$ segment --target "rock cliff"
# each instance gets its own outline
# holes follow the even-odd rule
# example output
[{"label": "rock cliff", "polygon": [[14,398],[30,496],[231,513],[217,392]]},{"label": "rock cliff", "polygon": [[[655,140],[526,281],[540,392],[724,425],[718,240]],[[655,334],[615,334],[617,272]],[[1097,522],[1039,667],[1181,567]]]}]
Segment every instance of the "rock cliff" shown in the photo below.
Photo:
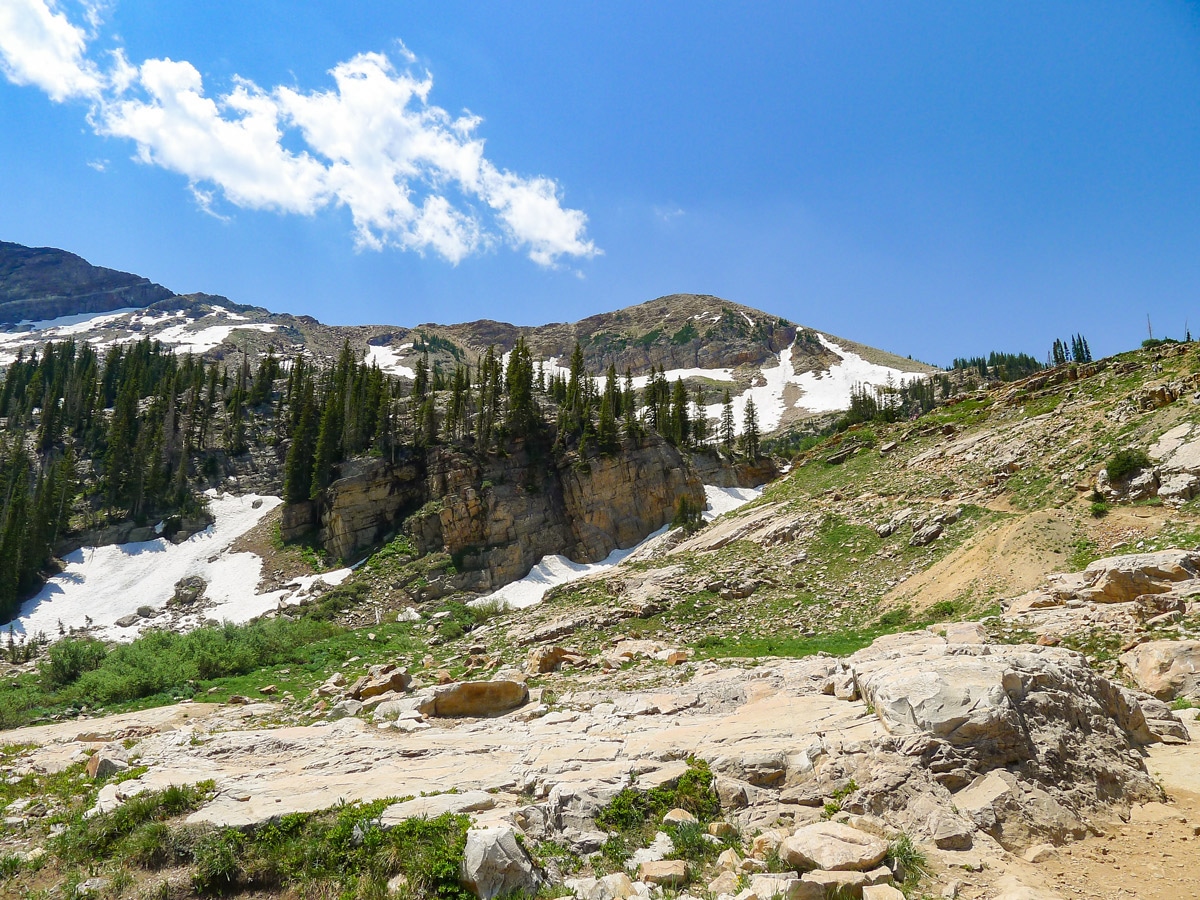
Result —
[{"label": "rock cliff", "polygon": [[140,276],[92,265],[74,254],[51,248],[31,248],[8,242],[0,242],[0,325],[51,319],[62,316],[104,312],[125,307],[140,307],[174,296],[171,291]]},{"label": "rock cliff", "polygon": [[621,453],[584,459],[574,452],[554,457],[543,449],[517,443],[510,454],[481,459],[446,446],[396,461],[377,459],[357,460],[344,465],[340,476],[318,500],[288,506],[283,513],[281,533],[289,541],[313,530],[326,551],[347,560],[391,534],[404,531],[421,554],[444,552],[455,560],[457,590],[492,590],[523,576],[545,555],[562,554],[577,562],[598,562],[617,548],[629,548],[671,520],[681,497],[700,508],[705,505],[704,483],[756,485],[772,473],[770,465],[731,467],[714,455],[701,455],[694,461],[660,438],[649,436],[641,446],[626,446]]}]

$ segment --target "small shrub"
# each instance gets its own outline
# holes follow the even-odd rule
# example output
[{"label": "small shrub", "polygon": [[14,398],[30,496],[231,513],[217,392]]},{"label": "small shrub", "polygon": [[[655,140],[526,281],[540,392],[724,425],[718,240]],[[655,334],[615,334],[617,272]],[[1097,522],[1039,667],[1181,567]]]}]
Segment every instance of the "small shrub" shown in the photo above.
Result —
[{"label": "small shrub", "polygon": [[897,627],[906,623],[910,617],[910,610],[907,606],[888,611],[879,617],[879,624],[884,627]]},{"label": "small shrub", "polygon": [[503,600],[497,599],[486,599],[481,602],[470,605],[469,608],[476,623],[482,624],[504,613],[507,609],[507,605]]},{"label": "small shrub", "polygon": [[957,605],[952,601],[944,600],[933,604],[927,610],[928,617],[936,621],[941,621],[953,617],[958,611]]},{"label": "small shrub", "polygon": [[1105,467],[1110,481],[1114,483],[1122,483],[1127,481],[1138,472],[1150,465],[1150,460],[1145,452],[1135,449],[1124,449],[1117,452],[1107,460]]},{"label": "small shrub", "polygon": [[107,655],[107,650],[103,642],[92,638],[67,638],[50,646],[46,659],[39,666],[48,689],[56,689],[75,683],[84,673],[98,669],[103,663]]},{"label": "small shrub", "polygon": [[683,822],[667,828],[667,832],[671,838],[675,848],[672,858],[701,863],[717,855],[721,848],[708,840],[705,826],[697,822]]},{"label": "small shrub", "polygon": [[899,868],[903,874],[903,884],[910,889],[915,887],[928,873],[926,859],[923,853],[909,835],[903,833],[889,845],[887,858],[888,862]]},{"label": "small shrub", "polygon": [[1096,501],[1091,503],[1089,507],[1090,513],[1094,518],[1101,518],[1107,515],[1109,511],[1109,508],[1107,503],[1103,501]]}]

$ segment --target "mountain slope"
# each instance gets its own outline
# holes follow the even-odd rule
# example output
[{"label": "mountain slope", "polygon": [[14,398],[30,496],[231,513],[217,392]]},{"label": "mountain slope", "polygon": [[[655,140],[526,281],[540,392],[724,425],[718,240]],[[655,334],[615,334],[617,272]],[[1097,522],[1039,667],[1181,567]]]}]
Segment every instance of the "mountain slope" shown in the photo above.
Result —
[{"label": "mountain slope", "polygon": [[77,255],[53,248],[30,248],[18,244],[0,241],[0,326],[24,322],[34,322],[130,307],[139,308],[173,296],[171,291],[140,276],[91,265]]},{"label": "mountain slope", "polygon": [[847,408],[854,385],[898,385],[936,372],[932,367],[791,323],[783,318],[710,295],[676,294],[573,322],[524,327],[488,320],[457,324],[327,326],[310,317],[274,313],[207,294],[176,295],[137,276],[97,268],[66,252],[0,244],[0,327],[0,367],[48,341],[74,337],[101,349],[152,337],[177,350],[219,359],[256,362],[269,349],[285,360],[301,354],[329,365],[347,340],[360,359],[375,362],[387,374],[411,381],[421,359],[449,373],[457,363],[475,364],[490,346],[506,354],[523,338],[547,375],[564,368],[578,342],[586,369],[599,380],[611,365],[620,377],[628,371],[641,390],[655,369],[665,370],[668,382],[680,377],[713,419],[720,415],[723,392],[730,391],[739,430],[747,401],[753,398],[763,432],[770,432],[814,415]]}]

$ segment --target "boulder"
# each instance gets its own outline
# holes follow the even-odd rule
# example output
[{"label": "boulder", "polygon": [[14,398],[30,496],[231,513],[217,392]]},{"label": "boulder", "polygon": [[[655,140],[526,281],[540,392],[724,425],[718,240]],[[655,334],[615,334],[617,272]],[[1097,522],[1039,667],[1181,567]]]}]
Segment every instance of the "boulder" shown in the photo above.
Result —
[{"label": "boulder", "polygon": [[676,808],[669,811],[664,815],[662,820],[664,824],[673,825],[686,824],[684,823],[693,824],[698,821],[694,815],[686,810],[680,808]]},{"label": "boulder", "polygon": [[736,894],[739,889],[739,877],[732,870],[726,869],[721,872],[715,879],[709,882],[707,891],[715,897],[724,894]]},{"label": "boulder", "polygon": [[844,824],[833,822],[821,822],[801,827],[790,837],[785,840],[779,848],[780,856],[791,865],[801,868],[835,871],[863,871],[877,866],[886,856],[889,846],[881,839]]},{"label": "boulder", "polygon": [[420,710],[426,715],[440,717],[484,717],[502,714],[522,705],[528,700],[528,688],[522,682],[507,680],[480,682],[464,682],[447,686],[435,691]]},{"label": "boulder", "polygon": [[127,753],[122,750],[106,748],[97,751],[89,758],[86,768],[88,776],[92,778],[105,778],[129,768]]},{"label": "boulder", "polygon": [[777,897],[781,900],[824,900],[825,892],[823,888],[810,882],[806,882],[792,874],[767,874],[753,876],[748,887],[755,895],[763,900],[770,900]]},{"label": "boulder", "polygon": [[542,884],[542,878],[528,855],[517,839],[517,831],[510,824],[490,828],[472,829],[468,831],[460,869],[460,883],[482,900],[519,894],[535,895]]},{"label": "boulder", "polygon": [[555,671],[570,654],[567,650],[559,646],[551,646],[549,647],[539,647],[530,651],[526,665],[525,670],[529,675],[544,674]]},{"label": "boulder", "polygon": [[822,892],[822,896],[828,896],[858,900],[863,897],[863,891],[870,886],[889,883],[892,877],[890,870],[884,865],[867,872],[838,870],[816,870],[802,874],[801,879],[804,883],[818,887]]},{"label": "boulder", "polygon": [[1129,671],[1138,688],[1164,701],[1183,696],[1196,696],[1200,691],[1200,641],[1162,641],[1144,642],[1120,656],[1120,661]]},{"label": "boulder", "polygon": [[862,891],[862,896],[863,900],[905,900],[903,893],[892,885],[884,884],[877,885],[865,886]]},{"label": "boulder", "polygon": [[1200,553],[1175,549],[1151,553],[1135,554],[1099,559],[1088,565],[1082,574],[1089,586],[1078,591],[1078,597],[1096,602],[1129,602],[1144,594],[1165,593],[1177,582],[1200,577]]},{"label": "boulder", "polygon": [[625,872],[615,872],[600,878],[584,893],[583,900],[623,900],[635,896],[637,892],[631,880]]},{"label": "boulder", "polygon": [[909,542],[910,547],[920,547],[928,545],[937,539],[943,533],[943,523],[935,521],[927,524],[915,531]]},{"label": "boulder", "polygon": [[407,690],[411,684],[412,679],[406,668],[398,668],[392,664],[372,666],[368,674],[358,679],[347,692],[352,699],[361,701],[390,692],[401,693]]},{"label": "boulder", "polygon": [[640,863],[638,870],[638,880],[647,883],[672,888],[677,888],[682,886],[687,882],[688,874],[686,862],[682,860],[659,860]]}]

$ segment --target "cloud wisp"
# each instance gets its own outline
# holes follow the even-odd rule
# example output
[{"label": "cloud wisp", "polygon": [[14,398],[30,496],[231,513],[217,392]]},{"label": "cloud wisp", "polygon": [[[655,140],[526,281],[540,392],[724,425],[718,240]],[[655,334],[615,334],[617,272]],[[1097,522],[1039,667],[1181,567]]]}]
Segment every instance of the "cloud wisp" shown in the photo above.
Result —
[{"label": "cloud wisp", "polygon": [[432,75],[413,72],[414,56],[398,43],[401,68],[382,53],[362,53],[332,68],[330,89],[305,91],[283,86],[267,89],[240,77],[226,94],[209,95],[199,71],[188,61],[152,58],[134,66],[119,50],[111,53],[103,67],[87,54],[94,38],[99,6],[89,3],[83,8],[90,30],[73,23],[55,0],[0,0],[0,70],[13,84],[38,86],[52,101],[82,100],[89,105],[88,121],[99,135],[132,140],[138,161],[184,175],[199,206],[216,215],[219,198],[236,207],[308,216],[337,205],[349,210],[358,247],[432,252],[453,263],[503,244],[524,252],[539,266],[559,267],[564,260],[589,258],[602,253],[587,235],[585,213],[563,206],[558,183],[545,176],[526,177],[498,167],[485,156],[477,115],[454,116],[430,102]]}]

